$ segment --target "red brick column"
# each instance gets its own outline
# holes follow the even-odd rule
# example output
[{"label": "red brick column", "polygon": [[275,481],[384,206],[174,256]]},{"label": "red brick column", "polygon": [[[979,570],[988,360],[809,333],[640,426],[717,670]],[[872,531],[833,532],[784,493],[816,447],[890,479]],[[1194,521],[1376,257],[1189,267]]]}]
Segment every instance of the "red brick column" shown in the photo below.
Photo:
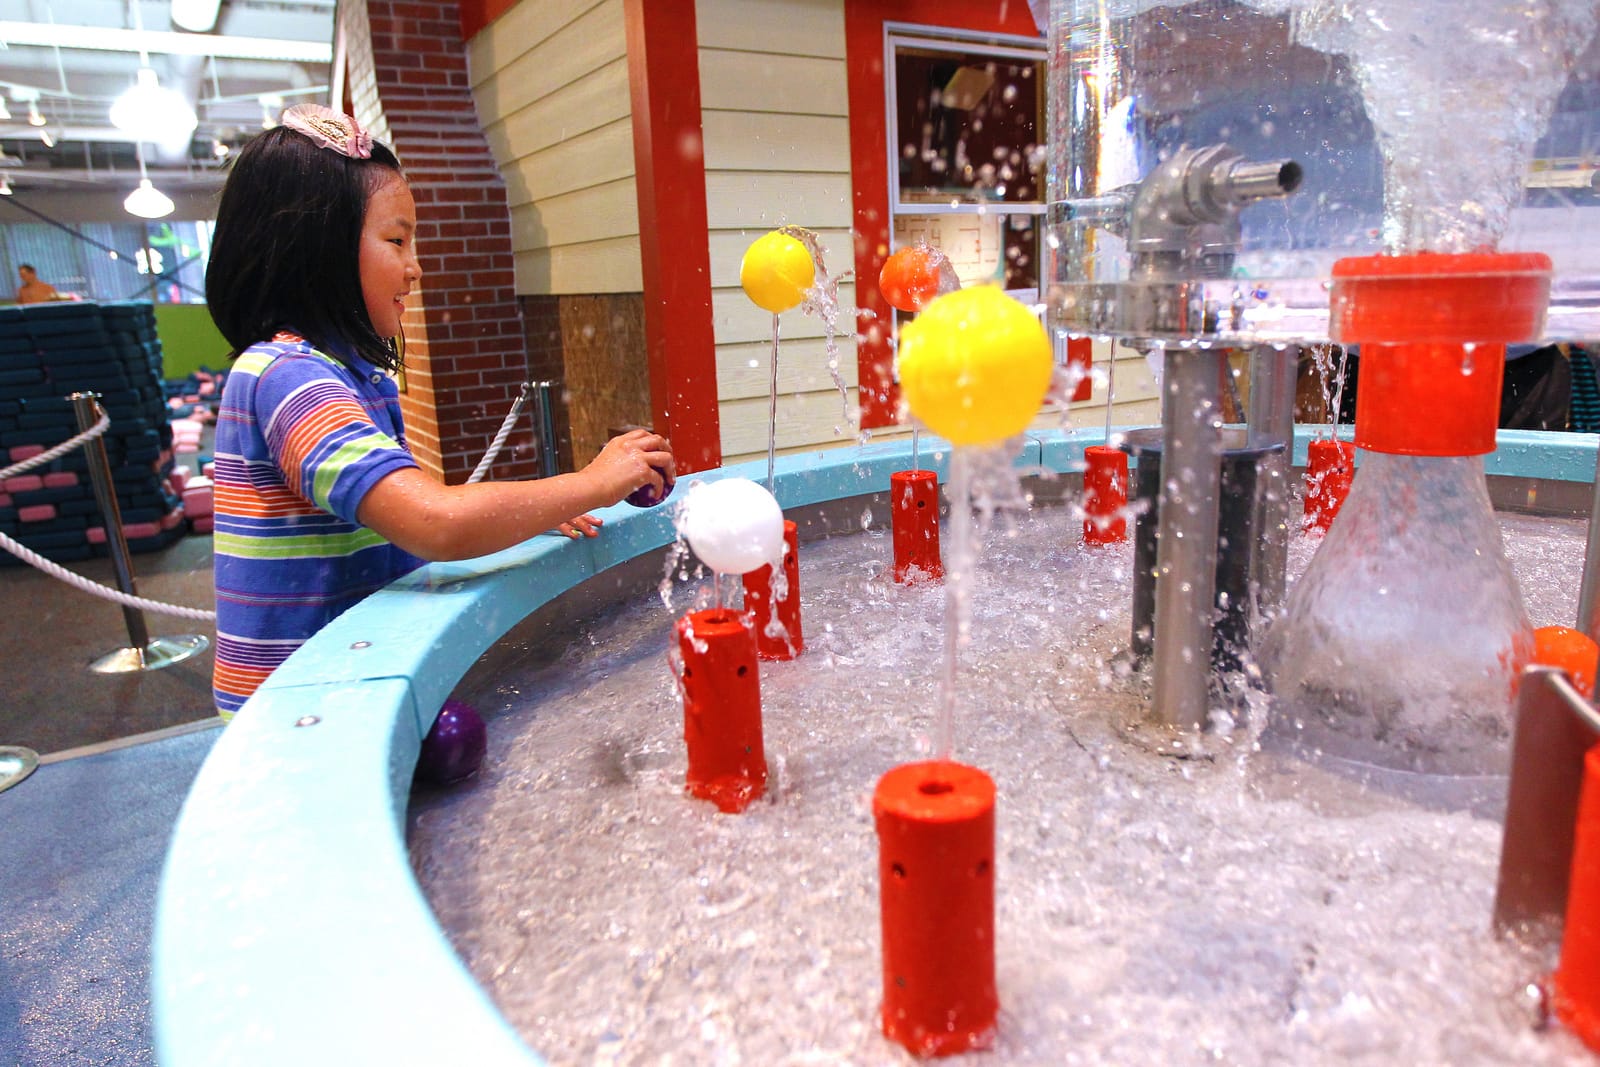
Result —
[{"label": "red brick column", "polygon": [[[479,123],[470,91],[458,0],[344,0],[338,9],[348,57],[348,97],[353,115],[398,153],[418,207],[417,254],[425,276],[404,317],[406,386],[402,402],[412,449],[423,468],[451,484],[464,481],[478,462],[529,375],[514,279],[510,223],[505,187]],[[535,476],[537,469],[525,418],[490,472],[497,479]]]}]

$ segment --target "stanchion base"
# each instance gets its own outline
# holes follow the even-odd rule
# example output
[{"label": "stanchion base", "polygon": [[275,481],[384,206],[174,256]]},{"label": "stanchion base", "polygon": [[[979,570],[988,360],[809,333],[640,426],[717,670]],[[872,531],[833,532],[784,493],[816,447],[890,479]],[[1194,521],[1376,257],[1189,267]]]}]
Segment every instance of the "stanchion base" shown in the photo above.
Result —
[{"label": "stanchion base", "polygon": [[120,648],[97,659],[88,666],[94,673],[113,674],[160,669],[186,660],[207,650],[210,646],[209,639],[203,635],[181,635],[177,636],[153,638],[145,648],[129,647]]},{"label": "stanchion base", "polygon": [[32,749],[13,746],[0,746],[0,793],[15,785],[29,776],[38,765],[38,756]]}]

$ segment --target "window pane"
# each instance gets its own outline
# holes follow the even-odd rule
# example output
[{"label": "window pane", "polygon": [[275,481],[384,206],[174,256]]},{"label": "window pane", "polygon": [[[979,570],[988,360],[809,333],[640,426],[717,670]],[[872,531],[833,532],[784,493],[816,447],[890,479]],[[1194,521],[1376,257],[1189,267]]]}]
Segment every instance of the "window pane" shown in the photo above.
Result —
[{"label": "window pane", "polygon": [[1044,91],[1042,62],[991,56],[976,52],[899,46],[895,58],[896,127],[898,140],[900,200],[903,205],[935,203],[1042,203],[1042,175],[1035,170]]}]

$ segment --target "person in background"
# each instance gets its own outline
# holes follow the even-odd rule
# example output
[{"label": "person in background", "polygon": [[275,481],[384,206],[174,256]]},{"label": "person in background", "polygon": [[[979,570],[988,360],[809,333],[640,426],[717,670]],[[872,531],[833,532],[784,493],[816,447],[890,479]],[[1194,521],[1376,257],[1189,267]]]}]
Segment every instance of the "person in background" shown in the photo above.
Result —
[{"label": "person in background", "polygon": [[38,278],[36,268],[30,264],[22,264],[17,269],[21,283],[16,293],[16,303],[21,304],[30,304],[47,302],[61,299],[54,286]]},{"label": "person in background", "polygon": [[415,202],[395,155],[346,116],[314,104],[287,109],[279,126],[256,136],[235,158],[220,200],[205,288],[210,312],[234,352],[218,412],[215,445],[215,581],[217,641],[212,689],[220,714],[229,719],[288,656],[339,614],[427,560],[465,559],[499,551],[554,527],[570,537],[596,536],[602,521],[588,513],[648,484],[660,491],[674,473],[670,444],[651,430],[636,429],[609,441],[596,459],[577,472],[536,480],[443,485],[421,471],[408,448],[395,381],[404,302],[420,280]]},{"label": "person in background", "polygon": [[1594,355],[1586,345],[1567,343],[1545,345],[1508,345],[1499,420],[1500,428],[1592,432],[1600,432],[1600,389],[1597,385]]}]

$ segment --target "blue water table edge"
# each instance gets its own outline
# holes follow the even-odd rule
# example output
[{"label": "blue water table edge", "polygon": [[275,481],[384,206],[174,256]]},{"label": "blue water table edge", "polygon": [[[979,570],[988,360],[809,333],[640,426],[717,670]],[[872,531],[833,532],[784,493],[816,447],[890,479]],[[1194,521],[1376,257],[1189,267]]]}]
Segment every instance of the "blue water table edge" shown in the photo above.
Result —
[{"label": "blue water table edge", "polygon": [[[445,698],[482,653],[533,610],[612,566],[669,544],[676,538],[667,505],[649,511],[621,505],[605,510],[602,536],[578,541],[545,534],[484,559],[428,566],[384,589],[328,626],[275,672],[218,739],[184,802],[164,867],[153,936],[152,1001],[159,1061],[167,1067],[395,1063],[541,1064],[457,956],[413,877],[405,841],[405,813],[420,742]],[[888,491],[890,474],[910,466],[911,441],[894,442],[783,456],[775,464],[775,494],[786,509]],[[1596,435],[1502,431],[1484,466],[1495,475],[1590,483],[1596,472]],[[1103,429],[1028,433],[1014,463],[1025,471],[1081,472],[1084,447],[1104,443]],[[923,435],[918,466],[947,474],[949,444]],[[690,477],[766,479],[766,463],[759,460]],[[1327,427],[1297,427],[1293,463],[1304,466],[1307,442]]]}]

